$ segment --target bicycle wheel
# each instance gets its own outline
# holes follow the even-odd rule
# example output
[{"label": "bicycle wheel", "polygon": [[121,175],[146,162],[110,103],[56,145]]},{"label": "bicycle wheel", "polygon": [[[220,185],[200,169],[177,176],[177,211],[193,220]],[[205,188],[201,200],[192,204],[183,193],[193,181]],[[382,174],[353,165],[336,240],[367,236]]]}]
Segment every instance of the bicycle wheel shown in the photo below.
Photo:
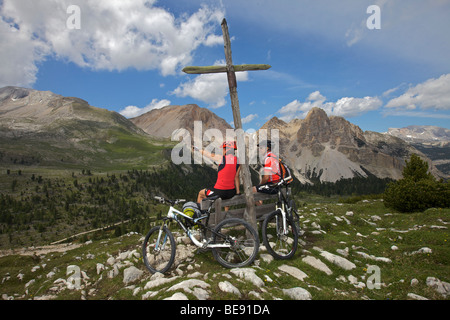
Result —
[{"label": "bicycle wheel", "polygon": [[155,227],[150,230],[146,236],[142,247],[144,264],[151,273],[157,273],[155,272],[165,273],[172,265],[174,261],[176,252],[176,244],[173,235],[167,227],[163,226],[164,227]]},{"label": "bicycle wheel", "polygon": [[286,235],[283,231],[283,217],[281,212],[278,210],[269,214],[262,224],[262,234],[263,242],[268,252],[276,259],[289,259],[294,255],[297,249],[298,241],[298,234],[297,229],[291,219],[286,215],[287,232]]},{"label": "bicycle wheel", "polygon": [[287,209],[288,211],[288,215],[292,220],[297,230],[297,233],[300,238],[301,234],[300,224],[297,208],[294,200],[290,200],[289,203],[289,205]]},{"label": "bicycle wheel", "polygon": [[233,218],[231,219],[227,219],[219,223],[214,230],[212,244],[228,245],[227,247],[219,248],[213,248],[212,251],[214,258],[223,266],[227,268],[235,268],[247,266],[252,263],[255,259],[259,250],[259,241],[258,234],[251,225],[242,219]]}]

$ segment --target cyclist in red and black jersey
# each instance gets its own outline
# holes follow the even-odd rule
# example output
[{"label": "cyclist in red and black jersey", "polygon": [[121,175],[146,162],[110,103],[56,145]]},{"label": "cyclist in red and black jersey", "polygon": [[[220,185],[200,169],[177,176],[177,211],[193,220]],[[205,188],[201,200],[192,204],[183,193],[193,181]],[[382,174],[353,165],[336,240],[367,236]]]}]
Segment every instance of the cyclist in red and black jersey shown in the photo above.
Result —
[{"label": "cyclist in red and black jersey", "polygon": [[214,155],[204,150],[198,150],[198,151],[219,163],[217,179],[215,184],[213,187],[202,189],[198,194],[197,203],[201,203],[202,200],[209,196],[218,195],[224,200],[231,198],[235,195],[240,193],[239,187],[240,183],[239,178],[240,166],[238,162],[238,158],[235,156],[236,142],[225,142],[222,146],[223,151],[222,156],[218,155]]},{"label": "cyclist in red and black jersey", "polygon": [[[280,181],[281,180],[281,176],[279,160],[278,156],[271,152],[272,144],[271,140],[267,140],[258,144],[258,149],[261,155],[264,155],[264,165],[262,169],[260,185],[253,187],[253,192],[257,192],[273,194],[277,193],[277,189],[273,188],[270,188],[270,186]],[[259,205],[263,203],[261,202],[256,204]],[[269,188],[266,187],[269,186]]]}]

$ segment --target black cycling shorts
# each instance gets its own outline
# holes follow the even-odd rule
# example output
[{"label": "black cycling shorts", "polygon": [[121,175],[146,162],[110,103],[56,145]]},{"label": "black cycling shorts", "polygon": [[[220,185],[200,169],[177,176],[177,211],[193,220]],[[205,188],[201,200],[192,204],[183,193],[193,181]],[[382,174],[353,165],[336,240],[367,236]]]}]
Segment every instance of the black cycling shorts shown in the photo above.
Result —
[{"label": "black cycling shorts", "polygon": [[236,195],[236,189],[224,190],[219,189],[215,189],[214,187],[210,188],[207,188],[205,193],[207,197],[213,196],[215,195],[219,195],[219,197],[223,200],[229,199]]}]

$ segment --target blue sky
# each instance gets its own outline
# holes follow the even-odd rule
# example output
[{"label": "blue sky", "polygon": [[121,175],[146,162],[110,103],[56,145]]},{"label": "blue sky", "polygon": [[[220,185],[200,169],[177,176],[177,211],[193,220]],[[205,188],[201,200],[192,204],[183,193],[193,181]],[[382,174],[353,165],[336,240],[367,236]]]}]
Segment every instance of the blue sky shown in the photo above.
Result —
[{"label": "blue sky", "polygon": [[[224,52],[220,21],[226,17],[232,39],[233,63],[238,64],[272,64],[271,70],[238,73],[238,91],[244,129],[258,129],[274,115],[288,122],[294,118],[303,118],[312,107],[321,107],[330,115],[342,116],[362,129],[383,132],[389,128],[411,125],[433,125],[450,128],[450,36],[450,0],[319,0],[315,1],[289,0],[224,0],[220,1],[206,0],[131,0],[2,0],[0,4],[0,59],[0,86],[15,85],[50,91],[66,96],[75,96],[88,101],[91,105],[119,112],[129,117],[170,104],[179,105],[194,103],[210,109],[227,121],[233,122],[225,75],[186,75],[180,71],[184,66],[224,64]],[[367,20],[372,23],[379,22],[380,29],[368,29]],[[380,9],[378,16],[367,8],[374,5]]]}]

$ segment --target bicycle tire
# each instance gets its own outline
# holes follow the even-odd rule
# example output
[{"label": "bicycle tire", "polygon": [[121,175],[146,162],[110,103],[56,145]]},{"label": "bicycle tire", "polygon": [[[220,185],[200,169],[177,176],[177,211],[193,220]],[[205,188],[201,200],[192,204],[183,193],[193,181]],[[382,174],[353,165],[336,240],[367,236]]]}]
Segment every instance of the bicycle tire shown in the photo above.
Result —
[{"label": "bicycle tire", "polygon": [[264,221],[262,227],[262,234],[263,242],[267,250],[275,259],[284,260],[292,258],[297,250],[298,242],[298,233],[294,223],[290,217],[286,216],[288,234],[284,235],[282,231],[282,214],[278,209],[268,215]]},{"label": "bicycle tire", "polygon": [[[161,227],[158,226],[151,229],[146,236],[142,247],[143,257],[144,264],[151,273],[155,273],[157,272],[164,273],[168,271],[172,265],[174,261],[176,253],[176,245],[175,240],[170,230],[165,226],[162,227],[162,234],[160,239],[163,239],[163,243],[158,245],[159,250],[155,250],[158,237]],[[162,251],[160,246],[160,245],[162,245]]]},{"label": "bicycle tire", "polygon": [[231,244],[231,248],[213,248],[212,251],[214,257],[218,263],[227,268],[238,268],[250,265],[255,259],[259,251],[259,238],[257,233],[253,227],[247,222],[241,219],[234,218],[224,220],[217,225],[213,233],[213,244]]},{"label": "bicycle tire", "polygon": [[295,202],[292,198],[289,202],[288,210],[288,214],[290,218],[291,218],[297,230],[298,235],[300,238],[301,233],[300,222],[296,204],[295,203]]}]

